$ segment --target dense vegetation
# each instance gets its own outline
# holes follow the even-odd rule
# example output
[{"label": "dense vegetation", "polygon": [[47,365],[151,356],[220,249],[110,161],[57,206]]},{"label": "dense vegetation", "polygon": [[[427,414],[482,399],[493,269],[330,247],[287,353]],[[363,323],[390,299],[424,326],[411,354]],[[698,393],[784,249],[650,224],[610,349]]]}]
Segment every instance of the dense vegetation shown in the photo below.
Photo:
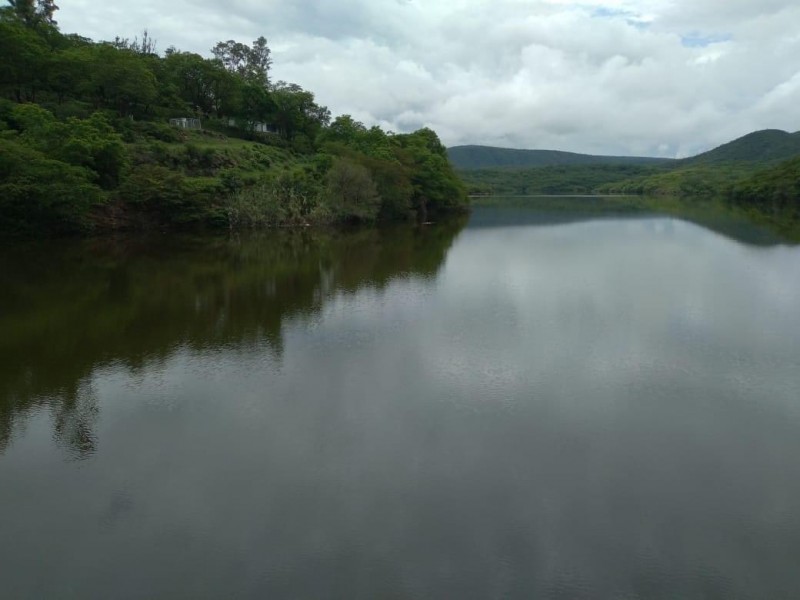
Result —
[{"label": "dense vegetation", "polygon": [[[791,219],[798,218],[800,199],[800,132],[792,134],[776,130],[765,130],[746,135],[703,154],[685,159],[660,163],[624,162],[604,164],[577,164],[557,166],[485,168],[481,169],[461,168],[459,172],[473,195],[582,194],[588,193],[649,195],[691,198],[725,199],[739,205],[757,208]],[[493,153],[481,156],[483,160],[493,161]],[[506,156],[517,157],[521,151],[510,151]]]},{"label": "dense vegetation", "polygon": [[[760,172],[768,172],[788,159],[791,164],[791,158],[800,155],[800,133],[791,134],[776,130],[764,130],[746,135],[700,155],[677,161],[672,168],[655,174],[600,185],[597,191],[608,192],[704,197],[732,197],[735,189],[739,190],[735,195],[740,203],[745,198],[746,190],[754,188],[745,184],[753,178],[758,182],[761,178]],[[778,168],[776,177],[789,177],[783,184],[784,189],[792,188],[792,167]],[[754,204],[764,203],[753,199]]]},{"label": "dense vegetation", "polygon": [[800,131],[792,134],[779,130],[770,129],[750,133],[702,154],[679,161],[679,165],[697,165],[724,164],[734,162],[745,162],[766,163],[783,160],[800,154]]},{"label": "dense vegetation", "polygon": [[747,206],[753,206],[763,211],[781,215],[787,215],[800,221],[800,155],[771,168],[761,170],[753,175],[738,182],[726,190],[727,198],[734,203]]},{"label": "dense vegetation", "polygon": [[610,164],[608,165],[569,165],[532,168],[503,168],[464,170],[459,172],[472,195],[518,195],[541,194],[590,194],[603,184],[612,183],[625,179],[651,174],[659,172],[658,167],[630,164]]},{"label": "dense vegetation", "polygon": [[[9,5],[0,9],[0,230],[36,234],[86,231],[95,228],[157,228],[193,225],[247,227],[416,218],[427,219],[429,213],[465,207],[466,191],[448,163],[445,149],[433,131],[425,129],[409,134],[389,134],[376,127],[368,128],[345,115],[333,119],[327,108],[317,103],[313,93],[297,85],[270,79],[271,52],[263,36],[249,45],[230,40],[217,43],[208,58],[171,47],[159,55],[156,42],[145,32],[141,39],[98,42],[73,34],[61,34],[53,18],[57,7],[49,0],[9,0]],[[200,118],[202,131],[169,127],[169,118]]]},{"label": "dense vegetation", "polygon": [[461,171],[476,169],[502,168],[506,167],[525,168],[576,165],[646,165],[665,164],[673,162],[669,159],[642,157],[629,157],[590,155],[559,151],[512,149],[472,145],[452,147],[448,149],[448,157],[455,167]]}]

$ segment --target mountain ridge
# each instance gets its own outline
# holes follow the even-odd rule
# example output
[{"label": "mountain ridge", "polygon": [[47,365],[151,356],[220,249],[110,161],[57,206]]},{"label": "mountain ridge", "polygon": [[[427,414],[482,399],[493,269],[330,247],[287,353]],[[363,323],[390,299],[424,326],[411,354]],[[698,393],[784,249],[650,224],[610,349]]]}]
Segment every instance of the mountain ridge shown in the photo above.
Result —
[{"label": "mountain ridge", "polygon": [[466,145],[454,146],[447,149],[448,157],[455,168],[462,171],[482,169],[514,169],[559,166],[617,164],[673,167],[716,164],[728,162],[751,162],[766,163],[788,159],[800,154],[800,131],[793,133],[777,129],[765,129],[752,132],[697,155],[681,159],[649,157],[596,155],[550,150],[526,149],[514,149],[480,145]]},{"label": "mountain ridge", "polygon": [[800,132],[791,133],[778,129],[765,129],[751,132],[720,145],[708,151],[677,161],[682,165],[689,165],[712,164],[727,162],[768,162],[784,160],[800,154]]},{"label": "mountain ridge", "polygon": [[558,166],[609,164],[647,164],[651,165],[671,163],[674,159],[651,157],[617,156],[595,155],[553,150],[527,149],[514,149],[480,145],[462,145],[447,148],[448,157],[456,169],[467,170],[493,168],[524,168]]}]

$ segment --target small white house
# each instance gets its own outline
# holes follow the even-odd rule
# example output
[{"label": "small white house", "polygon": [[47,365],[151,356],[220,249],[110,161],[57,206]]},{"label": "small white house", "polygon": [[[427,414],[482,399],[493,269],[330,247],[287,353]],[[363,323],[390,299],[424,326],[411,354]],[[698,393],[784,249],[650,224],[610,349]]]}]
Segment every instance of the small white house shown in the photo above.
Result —
[{"label": "small white house", "polygon": [[258,133],[278,133],[277,125],[260,122],[253,122],[243,123],[232,118],[228,118],[228,125],[232,127],[237,127],[244,126],[247,130]]},{"label": "small white house", "polygon": [[194,118],[173,118],[169,120],[170,125],[176,127],[183,129],[201,130],[202,128],[200,119]]}]

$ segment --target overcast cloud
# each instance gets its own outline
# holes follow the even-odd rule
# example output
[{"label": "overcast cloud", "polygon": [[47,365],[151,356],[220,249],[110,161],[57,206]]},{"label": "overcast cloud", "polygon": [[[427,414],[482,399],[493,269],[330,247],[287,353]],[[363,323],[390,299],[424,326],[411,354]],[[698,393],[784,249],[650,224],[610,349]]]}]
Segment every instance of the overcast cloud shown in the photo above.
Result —
[{"label": "overcast cloud", "polygon": [[104,0],[63,0],[57,17],[63,31],[80,33],[97,40],[136,36],[146,27],[164,50],[169,45],[207,55],[216,41],[231,39],[248,42],[263,34],[274,52],[273,78],[295,82],[310,90],[336,114],[350,114],[364,123],[403,133],[426,125],[436,130],[447,145],[478,144],[612,154],[683,156],[698,153],[756,129],[775,128],[793,131],[800,129],[800,4],[795,0],[470,0],[193,0]]}]

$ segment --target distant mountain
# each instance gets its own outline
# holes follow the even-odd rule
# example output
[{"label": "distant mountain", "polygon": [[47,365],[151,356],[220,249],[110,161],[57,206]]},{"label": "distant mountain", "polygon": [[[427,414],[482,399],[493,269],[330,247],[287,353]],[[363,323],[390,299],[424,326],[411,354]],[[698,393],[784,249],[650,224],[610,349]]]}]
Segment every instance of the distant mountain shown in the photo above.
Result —
[{"label": "distant mountain", "polygon": [[668,164],[676,161],[660,158],[591,155],[549,150],[523,150],[474,145],[452,147],[447,150],[449,159],[456,169],[465,170],[509,167],[514,168],[524,168],[554,166],[612,164],[647,165]]},{"label": "distant mountain", "polygon": [[708,165],[729,162],[748,162],[765,163],[774,162],[791,158],[800,154],[800,132],[790,133],[781,130],[769,129],[754,132],[722,145],[714,149],[696,156],[678,161],[682,165]]}]

